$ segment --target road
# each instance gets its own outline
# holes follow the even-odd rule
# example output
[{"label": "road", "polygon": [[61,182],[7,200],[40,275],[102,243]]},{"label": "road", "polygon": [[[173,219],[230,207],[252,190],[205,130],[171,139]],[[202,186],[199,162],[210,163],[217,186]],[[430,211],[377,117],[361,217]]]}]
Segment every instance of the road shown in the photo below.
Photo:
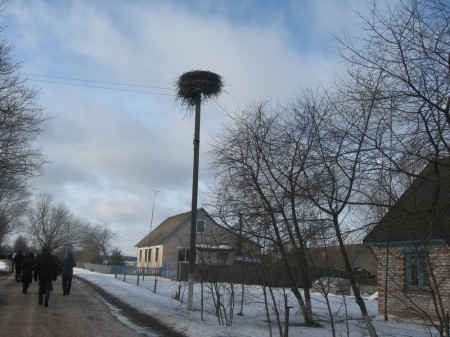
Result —
[{"label": "road", "polygon": [[48,308],[38,304],[38,283],[31,284],[27,294],[23,294],[21,284],[14,281],[13,273],[4,274],[0,278],[0,337],[70,337],[81,336],[86,337],[90,336],[103,337],[140,337],[144,336],[151,337],[161,336],[174,337],[181,336],[154,322],[151,317],[139,314],[116,299],[111,297],[100,289],[93,286],[80,279],[74,278],[70,296],[62,296],[61,278],[54,282],[54,290],[51,294]]}]

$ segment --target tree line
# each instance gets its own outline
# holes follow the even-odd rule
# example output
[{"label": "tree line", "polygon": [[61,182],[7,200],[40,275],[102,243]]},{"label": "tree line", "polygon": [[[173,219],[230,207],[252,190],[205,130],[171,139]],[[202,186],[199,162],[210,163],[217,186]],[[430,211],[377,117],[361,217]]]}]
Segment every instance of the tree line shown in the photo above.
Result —
[{"label": "tree line", "polygon": [[34,201],[33,206],[30,206],[21,218],[20,228],[24,234],[17,237],[13,246],[8,250],[16,252],[20,249],[24,252],[29,251],[39,251],[43,247],[48,247],[48,249],[61,257],[65,256],[67,252],[76,252],[77,261],[100,264],[123,264],[123,253],[117,248],[113,247],[112,241],[115,237],[115,233],[110,228],[109,224],[104,222],[102,223],[93,224],[85,220],[76,217],[64,203],[55,201],[49,194],[40,194]]}]

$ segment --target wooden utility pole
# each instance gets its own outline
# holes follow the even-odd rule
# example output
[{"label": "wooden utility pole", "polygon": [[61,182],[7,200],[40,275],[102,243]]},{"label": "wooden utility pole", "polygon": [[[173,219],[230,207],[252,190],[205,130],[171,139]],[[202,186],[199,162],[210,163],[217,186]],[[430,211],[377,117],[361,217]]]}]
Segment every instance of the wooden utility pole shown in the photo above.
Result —
[{"label": "wooden utility pole", "polygon": [[192,196],[191,217],[190,240],[189,262],[188,279],[188,310],[193,310],[193,288],[195,276],[196,248],[196,231],[197,209],[198,183],[199,161],[200,133],[201,100],[201,95],[198,94],[195,110],[195,120],[194,149],[193,175]]},{"label": "wooden utility pole", "polygon": [[200,128],[200,113],[202,98],[205,99],[216,97],[221,93],[223,84],[221,76],[209,71],[194,70],[183,74],[179,78],[177,82],[178,87],[177,98],[191,109],[195,107],[195,122],[194,147],[193,179],[192,192],[191,218],[190,239],[189,261],[188,280],[188,310],[193,311],[193,290],[195,275],[196,249],[196,230],[198,182],[199,160]]}]

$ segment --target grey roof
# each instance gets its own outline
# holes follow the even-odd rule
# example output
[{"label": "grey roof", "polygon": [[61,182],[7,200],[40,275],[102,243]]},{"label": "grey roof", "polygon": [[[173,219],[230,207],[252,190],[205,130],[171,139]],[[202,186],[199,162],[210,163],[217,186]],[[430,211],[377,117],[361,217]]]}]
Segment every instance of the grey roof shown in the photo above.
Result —
[{"label": "grey roof", "polygon": [[363,241],[368,244],[375,244],[379,243],[383,244],[399,242],[427,242],[435,240],[448,240],[450,237],[450,158],[446,158],[436,162],[430,162],[395,204],[391,208],[379,223],[373,229]]},{"label": "grey roof", "polygon": [[186,212],[168,218],[164,221],[156,228],[148,234],[140,241],[134,247],[145,247],[163,244],[165,240],[178,230],[183,225],[191,221],[191,212]]}]

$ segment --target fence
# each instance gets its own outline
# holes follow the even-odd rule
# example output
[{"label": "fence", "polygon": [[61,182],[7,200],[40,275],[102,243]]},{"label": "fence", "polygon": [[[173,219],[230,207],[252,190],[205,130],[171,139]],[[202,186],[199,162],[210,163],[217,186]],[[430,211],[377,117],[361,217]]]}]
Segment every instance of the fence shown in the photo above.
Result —
[{"label": "fence", "polygon": [[135,275],[156,276],[160,276],[164,275],[162,267],[139,267],[139,268],[134,265],[108,265],[96,264],[84,263],[84,269],[105,274],[118,274]]}]

